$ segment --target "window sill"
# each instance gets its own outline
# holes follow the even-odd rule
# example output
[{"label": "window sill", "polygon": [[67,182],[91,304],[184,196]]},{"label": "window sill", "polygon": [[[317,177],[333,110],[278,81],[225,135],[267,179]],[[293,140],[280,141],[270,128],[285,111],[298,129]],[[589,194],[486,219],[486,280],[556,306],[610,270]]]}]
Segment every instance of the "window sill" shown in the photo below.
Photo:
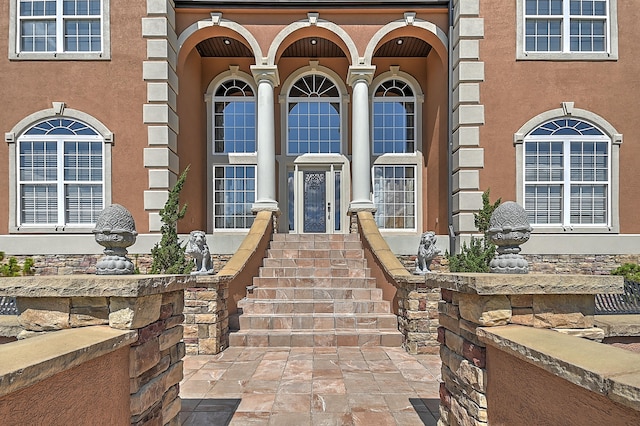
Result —
[{"label": "window sill", "polygon": [[601,52],[518,52],[515,58],[519,61],[618,61],[618,55],[613,53]]},{"label": "window sill", "polygon": [[82,227],[60,226],[47,227],[29,226],[20,226],[16,227],[12,227],[8,230],[10,234],[92,234],[94,227]]},{"label": "window sill", "polygon": [[578,226],[570,227],[572,226],[548,226],[532,225],[533,230],[532,233],[539,234],[615,234],[619,233],[618,227],[614,226],[607,227],[607,226],[597,226],[592,227]]},{"label": "window sill", "polygon": [[60,61],[69,60],[82,61],[86,60],[91,61],[111,60],[110,53],[98,52],[88,52],[86,53],[78,52],[12,52],[9,55],[9,59],[13,61],[45,60]]}]

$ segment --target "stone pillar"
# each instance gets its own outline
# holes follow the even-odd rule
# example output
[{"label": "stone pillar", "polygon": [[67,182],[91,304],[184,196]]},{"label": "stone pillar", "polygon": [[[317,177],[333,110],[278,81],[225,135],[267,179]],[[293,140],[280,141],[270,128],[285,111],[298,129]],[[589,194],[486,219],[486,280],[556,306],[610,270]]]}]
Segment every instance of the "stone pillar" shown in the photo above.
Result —
[{"label": "stone pillar", "polygon": [[437,337],[439,324],[438,319],[438,304],[440,300],[440,288],[426,283],[423,276],[413,276],[404,280],[397,282],[398,316],[399,329],[405,336],[404,348],[411,354],[438,354],[439,344]]},{"label": "stone pillar", "polygon": [[186,347],[186,353],[190,355],[211,355],[219,353],[229,346],[229,321],[227,301],[229,296],[229,281],[215,276],[196,276],[197,287],[188,288],[185,293],[185,311],[184,340]]},{"label": "stone pillar", "polygon": [[185,345],[182,341],[183,327],[184,288],[195,283],[195,278],[188,276],[150,276],[132,275],[102,276],[85,275],[73,276],[26,277],[3,279],[1,293],[15,294],[19,311],[18,322],[25,329],[18,338],[25,338],[45,332],[50,332],[63,329],[99,325],[108,325],[113,328],[136,331],[137,339],[129,348],[130,406],[130,421],[132,425],[179,425],[179,413],[181,409],[179,394],[179,383],[183,377],[183,358],[185,354]]},{"label": "stone pillar", "polygon": [[276,172],[275,139],[274,96],[274,87],[279,86],[279,78],[276,66],[252,66],[251,69],[258,86],[257,97],[257,119],[256,126],[257,150],[256,201],[252,207],[253,212],[266,210],[271,211],[279,211],[278,204],[276,200]]},{"label": "stone pillar", "polygon": [[376,211],[370,196],[371,188],[371,155],[370,122],[369,103],[370,105],[369,88],[376,67],[353,66],[349,68],[348,82],[353,87],[352,106],[352,197],[349,209],[350,214],[359,211]]},{"label": "stone pillar", "polygon": [[545,328],[572,335],[598,340],[604,338],[604,331],[594,327],[595,294],[622,292],[622,278],[614,276],[473,274],[454,275],[446,274],[433,274],[426,279],[436,286],[440,285],[442,299],[439,305],[439,320],[438,339],[441,344],[440,353],[442,364],[442,382],[440,386],[440,426],[457,425],[487,425],[489,407],[487,401],[486,345],[478,338],[476,331],[480,327],[492,327],[513,324],[538,328]]}]

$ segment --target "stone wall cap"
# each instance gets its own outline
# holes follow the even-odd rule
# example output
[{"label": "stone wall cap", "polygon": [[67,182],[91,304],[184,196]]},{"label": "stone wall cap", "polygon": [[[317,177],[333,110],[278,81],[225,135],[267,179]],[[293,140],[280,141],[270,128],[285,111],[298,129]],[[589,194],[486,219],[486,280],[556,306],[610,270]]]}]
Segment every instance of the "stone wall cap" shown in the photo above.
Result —
[{"label": "stone wall cap", "polygon": [[0,296],[33,297],[137,297],[181,290],[194,285],[195,279],[189,275],[57,275],[55,276],[39,276],[0,278]]},{"label": "stone wall cap", "polygon": [[16,337],[19,332],[23,330],[18,321],[18,315],[0,315],[0,337]]},{"label": "stone wall cap", "polygon": [[516,325],[494,327],[479,327],[476,332],[481,341],[523,361],[545,370],[570,382],[611,399],[621,404],[640,411],[640,354],[612,346],[591,341],[587,339],[571,336],[546,329],[539,329]]},{"label": "stone wall cap", "polygon": [[602,328],[605,332],[605,337],[637,336],[640,336],[640,314],[621,314],[619,315],[599,315],[595,316],[594,322],[596,326]]},{"label": "stone wall cap", "polygon": [[57,331],[2,345],[0,353],[0,397],[6,395],[37,383],[52,376],[129,345],[137,339],[136,331],[119,330],[104,326],[93,326]]},{"label": "stone wall cap", "polygon": [[469,293],[481,295],[546,294],[546,295],[561,294],[623,294],[624,277],[607,275],[571,275],[549,274],[501,274],[479,273],[444,273],[442,274],[430,274],[426,275],[427,284],[463,293]]}]

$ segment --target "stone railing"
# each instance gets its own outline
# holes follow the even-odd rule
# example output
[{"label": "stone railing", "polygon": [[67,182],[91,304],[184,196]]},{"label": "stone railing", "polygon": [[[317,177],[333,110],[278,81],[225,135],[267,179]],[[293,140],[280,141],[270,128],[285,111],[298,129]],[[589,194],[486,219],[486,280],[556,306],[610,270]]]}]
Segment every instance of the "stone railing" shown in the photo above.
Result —
[{"label": "stone railing", "polygon": [[[0,387],[3,391],[0,400],[0,411],[32,403],[35,397],[29,393],[34,389],[39,391],[38,397],[50,400],[52,392],[60,394],[60,401],[46,407],[50,410],[73,415],[75,404],[83,405],[100,386],[99,381],[113,369],[117,370],[113,375],[124,374],[124,386],[119,383],[113,391],[103,395],[102,405],[115,404],[109,411],[121,408],[124,399],[125,416],[131,424],[179,424],[178,415],[180,411],[179,383],[183,376],[182,359],[185,353],[182,325],[183,321],[184,289],[195,281],[191,276],[98,276],[85,275],[7,278],[0,279],[0,295],[12,295],[16,297],[19,312],[18,323],[24,330],[18,336],[23,340],[3,345]],[[72,417],[59,423],[78,424],[88,423],[119,424],[108,419],[92,418],[86,422]],[[68,385],[74,388],[72,394],[83,400],[75,400],[66,394]],[[59,377],[67,377],[74,384],[60,383]],[[11,418],[14,414],[1,412],[2,418]],[[39,423],[36,417],[21,424]],[[104,412],[95,407],[94,417]],[[30,416],[28,409],[23,415]]]},{"label": "stone railing", "polygon": [[439,344],[437,340],[438,320],[438,303],[440,299],[440,289],[423,276],[410,274],[391,250],[382,236],[371,212],[357,212],[358,230],[363,246],[368,266],[372,272],[372,276],[376,278],[377,286],[382,289],[384,299],[392,302],[394,311],[398,317],[398,328],[404,335],[404,347],[411,354],[426,353],[438,354]]},{"label": "stone railing", "polygon": [[254,222],[247,235],[234,255],[216,275],[209,276],[205,275],[197,276],[194,287],[188,288],[185,294],[185,331],[184,340],[186,344],[186,350],[188,354],[217,354],[228,346],[230,317],[237,313],[237,302],[247,295],[247,287],[252,285],[253,279],[258,273],[273,233],[273,212],[267,211],[257,212]]},{"label": "stone railing", "polygon": [[[481,425],[491,421],[492,401],[488,392],[498,386],[489,382],[495,375],[506,374],[492,369],[499,368],[500,364],[494,361],[487,349],[489,343],[503,352],[513,352],[514,348],[504,340],[490,338],[494,326],[497,332],[504,326],[518,328],[530,332],[530,336],[552,336],[558,342],[564,342],[570,346],[582,341],[577,336],[600,341],[604,336],[604,331],[594,326],[595,293],[622,293],[623,277],[610,276],[548,275],[522,274],[431,274],[426,278],[430,285],[441,287],[442,299],[439,308],[440,327],[438,331],[442,369],[440,425],[474,424]],[[529,394],[530,382],[521,382],[517,390],[525,400]],[[555,353],[548,356],[559,359],[572,348],[559,345]],[[581,424],[580,422],[546,421],[538,422],[536,417],[534,423],[547,424]],[[515,395],[502,393],[500,398],[510,404]],[[496,424],[529,424],[531,421],[501,422],[496,420]],[[566,380],[575,383],[570,377],[574,372],[567,370]],[[545,368],[532,358],[526,362],[532,362],[539,368]],[[565,408],[567,416],[577,410]],[[582,360],[587,364],[592,363],[586,355]],[[599,347],[608,348],[602,344],[590,342]],[[537,329],[555,330],[543,333]]]}]

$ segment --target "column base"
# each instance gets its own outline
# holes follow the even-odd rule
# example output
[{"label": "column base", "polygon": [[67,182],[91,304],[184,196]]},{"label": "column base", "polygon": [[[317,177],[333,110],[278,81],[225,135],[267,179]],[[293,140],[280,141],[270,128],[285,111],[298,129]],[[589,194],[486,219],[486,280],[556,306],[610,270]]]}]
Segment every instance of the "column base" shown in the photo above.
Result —
[{"label": "column base", "polygon": [[268,201],[258,201],[253,204],[251,208],[252,213],[256,213],[260,211],[265,211],[278,212],[279,214],[280,210],[277,201],[266,200]]},{"label": "column base", "polygon": [[373,203],[371,201],[367,200],[362,200],[364,201],[352,201],[349,206],[348,213],[356,213],[362,211],[366,211],[371,212],[373,213],[377,211],[377,209]]}]

